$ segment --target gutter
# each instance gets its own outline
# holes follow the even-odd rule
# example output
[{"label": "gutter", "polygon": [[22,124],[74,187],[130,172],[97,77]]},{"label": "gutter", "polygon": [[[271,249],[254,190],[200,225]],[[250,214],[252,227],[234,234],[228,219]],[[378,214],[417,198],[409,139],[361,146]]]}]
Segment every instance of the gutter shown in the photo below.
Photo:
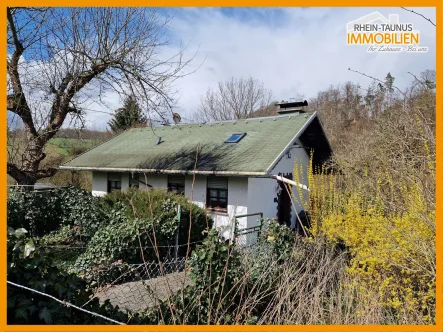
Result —
[{"label": "gutter", "polygon": [[62,166],[64,165],[58,167],[58,169],[63,170],[88,171],[116,172],[126,172],[143,173],[166,174],[178,174],[191,175],[195,174],[200,175],[212,175],[235,176],[245,176],[266,177],[268,173],[264,172],[243,172],[221,171],[204,171],[192,170],[188,171],[178,170],[165,170],[151,169],[129,168],[111,168],[107,167],[103,168],[99,167],[68,166]]}]

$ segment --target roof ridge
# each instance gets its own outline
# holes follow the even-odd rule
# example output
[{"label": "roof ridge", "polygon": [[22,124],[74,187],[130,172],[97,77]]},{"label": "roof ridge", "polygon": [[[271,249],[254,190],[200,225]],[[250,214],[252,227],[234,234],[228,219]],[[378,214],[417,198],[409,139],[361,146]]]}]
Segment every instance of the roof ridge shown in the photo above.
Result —
[{"label": "roof ridge", "polygon": [[159,128],[172,127],[170,128],[177,127],[194,126],[211,125],[225,123],[236,123],[241,121],[245,121],[250,122],[248,121],[267,120],[271,120],[275,119],[293,117],[302,115],[306,115],[307,118],[316,112],[305,112],[301,113],[297,112],[298,113],[293,113],[280,115],[260,117],[245,118],[241,119],[227,120],[219,121],[215,121],[200,123],[185,123],[179,124],[163,125],[158,125],[150,127],[132,128],[133,129]]}]

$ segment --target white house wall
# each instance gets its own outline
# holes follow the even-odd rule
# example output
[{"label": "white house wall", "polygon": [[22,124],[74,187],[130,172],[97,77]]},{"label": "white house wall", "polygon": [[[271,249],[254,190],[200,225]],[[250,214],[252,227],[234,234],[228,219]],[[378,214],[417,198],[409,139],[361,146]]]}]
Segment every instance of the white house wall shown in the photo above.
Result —
[{"label": "white house wall", "polygon": [[[247,205],[249,209],[249,213],[263,212],[265,218],[277,218],[277,202],[274,200],[277,196],[277,192],[279,185],[276,180],[268,178],[248,178],[248,200]],[[294,162],[302,165],[304,177],[300,179],[303,184],[308,185],[307,178],[307,174],[309,163],[309,156],[303,148],[295,147],[290,149],[291,158],[288,158],[286,153],[270,173],[274,175],[278,175],[278,173],[294,173]],[[254,216],[255,217],[248,217],[247,227],[257,226],[258,222],[258,218]],[[291,216],[291,226],[294,227],[296,218],[294,207],[292,207]],[[294,202],[297,212],[305,209],[296,202]],[[294,186],[292,191],[298,196],[298,191]]]},{"label": "white house wall", "polygon": [[[224,237],[229,238],[233,220],[236,215],[248,214],[247,204],[248,202],[248,178],[242,177],[228,177],[228,200],[227,213],[223,214],[210,214],[214,221],[214,228],[221,228],[221,233]],[[204,209],[206,204],[207,180],[207,176],[196,176],[192,187],[193,176],[185,176],[185,195],[197,205]],[[107,172],[93,172],[92,194],[95,196],[104,196],[107,192]],[[148,184],[157,189],[167,189],[167,175],[159,174],[146,174]],[[122,190],[128,189],[131,173],[122,173]],[[239,218],[238,223],[240,228],[247,227],[247,218]],[[143,174],[139,174],[139,180],[145,182],[145,178]],[[147,188],[142,184],[140,184],[140,189]]]},{"label": "white house wall", "polygon": [[[228,238],[230,235],[230,230],[232,229],[233,223],[235,216],[240,215],[247,214],[248,210],[247,205],[248,201],[247,197],[248,193],[248,179],[243,177],[228,177],[228,199],[227,216],[213,215],[214,222],[217,227],[224,227],[224,232],[222,233],[225,238]],[[247,227],[247,218],[239,218],[237,220],[239,228],[243,228]]]},{"label": "white house wall", "polygon": [[[247,189],[248,183],[247,178],[233,177],[228,177],[228,200],[227,213],[223,214],[211,214],[211,216],[214,221],[214,228],[219,228],[223,237],[229,238],[233,220],[236,215],[247,214]],[[207,184],[207,176],[195,176],[194,186],[192,188],[193,176],[187,176],[185,179],[185,195],[197,205],[204,208],[206,204]],[[246,227],[246,218],[241,218],[237,221],[239,222],[239,227]]]},{"label": "white house wall", "polygon": [[140,173],[139,176],[139,180],[143,182],[147,179],[147,184],[152,186],[153,188],[160,189],[167,189],[168,181],[167,175],[163,174],[146,174],[146,179],[144,174]]},{"label": "white house wall", "polygon": [[125,190],[129,188],[129,184],[131,175],[130,173],[122,173],[121,186],[121,190]]},{"label": "white house wall", "polygon": [[92,175],[92,195],[95,196],[102,196],[106,195],[107,191],[107,173],[105,172],[93,172]]},{"label": "white house wall", "polygon": [[185,195],[197,205],[202,208],[204,208],[206,203],[206,190],[207,182],[205,176],[195,176],[194,186],[192,188],[193,176],[186,176],[185,181]]}]

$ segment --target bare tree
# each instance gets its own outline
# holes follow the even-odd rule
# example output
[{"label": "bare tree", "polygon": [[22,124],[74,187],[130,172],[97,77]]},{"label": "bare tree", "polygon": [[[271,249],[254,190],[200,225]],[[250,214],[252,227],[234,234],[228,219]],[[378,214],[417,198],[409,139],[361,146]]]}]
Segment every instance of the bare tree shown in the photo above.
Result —
[{"label": "bare tree", "polygon": [[264,87],[263,83],[250,77],[246,78],[231,78],[223,82],[219,82],[216,90],[209,89],[201,99],[201,104],[198,111],[195,115],[196,119],[204,122],[229,120],[247,118],[253,116],[254,112],[270,105],[272,100],[272,92]]},{"label": "bare tree", "polygon": [[312,111],[317,111],[325,126],[329,138],[333,146],[342,139],[344,132],[344,128],[348,126],[353,121],[360,119],[363,113],[361,102],[362,97],[359,92],[360,86],[351,82],[347,82],[345,83],[334,86],[332,85],[326,90],[319,92],[316,97],[309,100],[309,109]]},{"label": "bare tree", "polygon": [[185,75],[183,69],[193,58],[184,59],[184,48],[174,54],[159,55],[168,41],[165,34],[170,20],[157,9],[135,8],[7,8],[8,31],[7,88],[7,111],[20,118],[27,137],[21,141],[21,149],[7,149],[18,152],[8,154],[7,172],[20,184],[33,185],[37,180],[55,175],[56,169],[41,167],[46,156],[43,148],[64,124],[83,125],[86,113],[99,105],[107,106],[106,101],[109,96],[117,94],[121,99],[130,94],[135,96],[143,109],[158,113],[163,118],[175,102],[172,82]]}]

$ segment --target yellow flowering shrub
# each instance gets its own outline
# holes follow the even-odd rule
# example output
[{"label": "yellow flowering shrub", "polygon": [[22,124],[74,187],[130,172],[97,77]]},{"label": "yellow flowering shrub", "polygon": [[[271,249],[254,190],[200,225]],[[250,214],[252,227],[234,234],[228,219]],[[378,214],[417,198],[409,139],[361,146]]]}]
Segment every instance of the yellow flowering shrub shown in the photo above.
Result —
[{"label": "yellow flowering shrub", "polygon": [[404,212],[388,215],[383,212],[383,203],[376,199],[369,200],[357,193],[353,194],[345,200],[341,200],[342,206],[336,206],[334,211],[322,218],[320,232],[332,241],[342,241],[348,247],[352,257],[348,270],[349,274],[368,291],[377,291],[382,305],[388,306],[397,310],[399,314],[421,311],[425,320],[433,319],[435,300],[435,221],[434,216],[430,215],[426,207],[417,197],[413,189],[404,193],[409,199]]},{"label": "yellow flowering shrub", "polygon": [[[310,165],[308,179],[310,191],[308,196],[297,195],[300,203],[309,208],[310,218],[310,234],[313,238],[323,236],[331,242],[344,244],[351,256],[347,271],[353,281],[353,288],[359,290],[360,295],[378,299],[378,305],[392,311],[399,321],[404,317],[412,316],[424,323],[435,323],[435,283],[436,271],[435,242],[436,238],[435,223],[435,196],[429,195],[429,188],[435,184],[434,165],[432,159],[427,158],[422,162],[426,166],[426,171],[409,168],[399,169],[386,169],[372,176],[367,175],[372,169],[362,169],[360,181],[348,181],[347,175],[329,174],[322,169],[315,169]],[[300,171],[294,170],[295,178],[300,180]],[[429,146],[424,144],[423,149],[429,154]],[[392,172],[396,172],[396,181],[392,179]]]}]

